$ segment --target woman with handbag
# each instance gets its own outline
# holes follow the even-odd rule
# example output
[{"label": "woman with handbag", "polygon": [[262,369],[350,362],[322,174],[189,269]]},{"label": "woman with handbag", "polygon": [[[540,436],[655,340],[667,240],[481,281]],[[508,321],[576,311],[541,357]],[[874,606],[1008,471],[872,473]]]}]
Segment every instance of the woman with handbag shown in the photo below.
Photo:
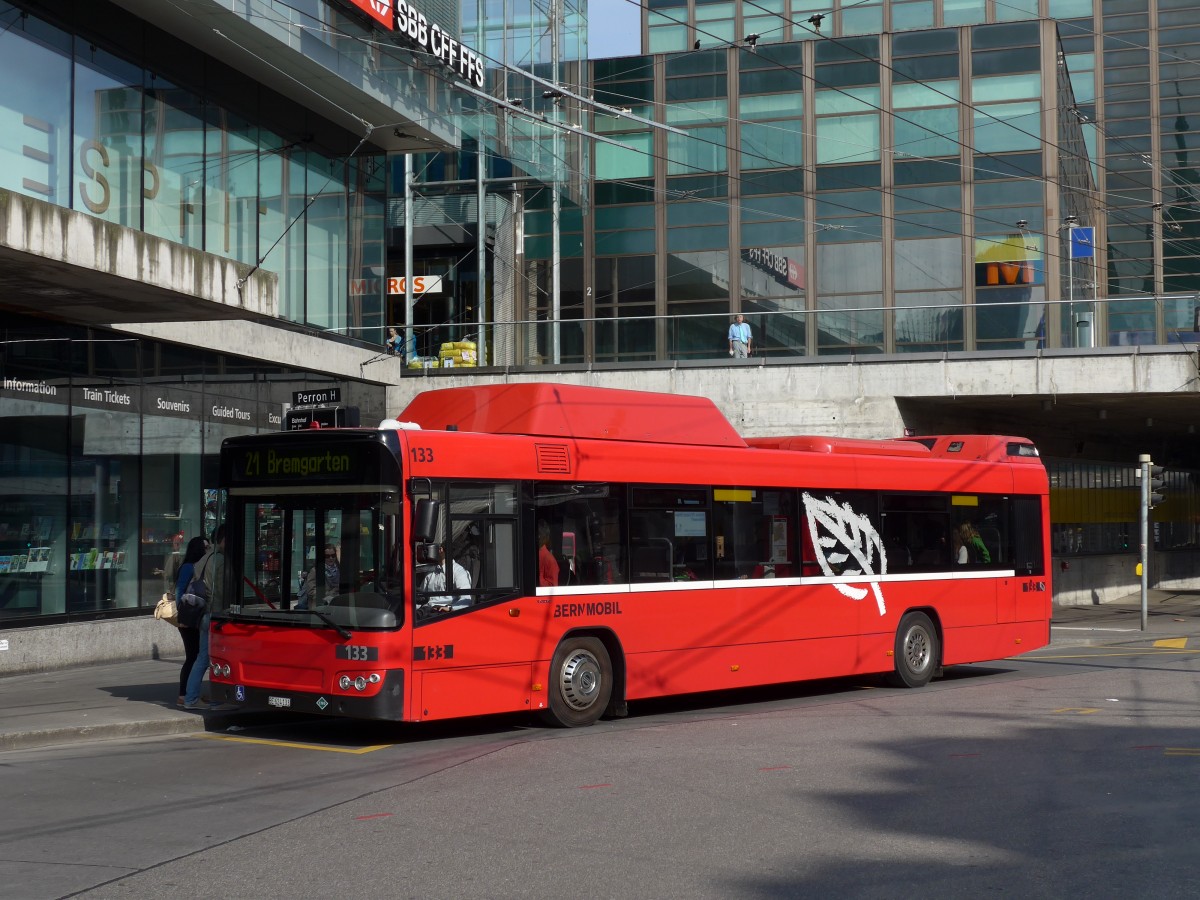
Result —
[{"label": "woman with handbag", "polygon": [[[179,628],[185,651],[185,658],[180,671],[178,706],[184,706],[186,687],[190,673],[199,653],[200,635],[199,620],[185,619],[181,616]],[[198,535],[190,540],[176,579],[175,592],[176,601],[182,614],[183,606],[179,601],[193,579],[195,564],[203,558],[208,548],[207,541]]]}]

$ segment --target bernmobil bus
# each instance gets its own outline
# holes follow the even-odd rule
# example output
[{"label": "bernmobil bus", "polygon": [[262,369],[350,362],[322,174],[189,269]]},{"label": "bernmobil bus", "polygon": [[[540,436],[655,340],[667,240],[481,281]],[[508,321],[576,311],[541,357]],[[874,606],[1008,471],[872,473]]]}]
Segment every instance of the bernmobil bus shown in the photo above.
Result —
[{"label": "bernmobil bus", "polygon": [[921,687],[946,666],[998,659],[1047,644],[1051,609],[1047,477],[1034,445],[1021,437],[958,435],[874,441],[802,436],[742,439],[708,399],[553,384],[526,384],[429,390],[379,429],[323,429],[231,438],[222,444],[221,477],[228,494],[227,581],[215,602],[211,640],[213,694],[224,701],[248,708],[415,722],[530,710],[559,725],[578,726],[625,712],[631,700],[830,677],[886,673],[898,686]]}]

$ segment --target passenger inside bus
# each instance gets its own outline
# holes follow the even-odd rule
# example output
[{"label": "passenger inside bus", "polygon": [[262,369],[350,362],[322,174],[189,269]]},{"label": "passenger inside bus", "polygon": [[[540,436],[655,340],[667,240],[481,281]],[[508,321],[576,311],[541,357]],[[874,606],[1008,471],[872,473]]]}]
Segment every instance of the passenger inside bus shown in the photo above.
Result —
[{"label": "passenger inside bus", "polygon": [[561,567],[551,548],[551,532],[549,523],[545,519],[538,521],[538,586],[557,586],[560,582]]},{"label": "passenger inside bus", "polygon": [[969,521],[963,521],[955,533],[956,541],[956,560],[958,564],[991,564],[990,552],[974,525]]},{"label": "passenger inside bus", "polygon": [[[312,605],[316,605],[317,600],[323,597],[325,602],[332,600],[340,591],[340,563],[337,545],[329,544],[325,546],[323,562],[315,564],[309,569],[299,590],[296,609],[305,609]],[[323,592],[318,589],[318,569],[323,573]]]}]

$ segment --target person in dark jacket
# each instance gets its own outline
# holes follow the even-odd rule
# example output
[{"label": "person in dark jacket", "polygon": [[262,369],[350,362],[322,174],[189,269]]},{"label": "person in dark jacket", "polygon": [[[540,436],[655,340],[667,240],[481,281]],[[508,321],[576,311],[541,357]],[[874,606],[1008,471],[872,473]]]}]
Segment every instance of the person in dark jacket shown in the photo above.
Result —
[{"label": "person in dark jacket", "polygon": [[[190,539],[179,569],[175,587],[175,596],[177,605],[194,576],[195,565],[206,554],[208,547],[207,541],[202,537],[198,536]],[[178,706],[184,706],[187,681],[199,651],[200,635],[199,623],[190,626],[180,625],[179,629],[185,651],[185,658],[180,672]]]}]

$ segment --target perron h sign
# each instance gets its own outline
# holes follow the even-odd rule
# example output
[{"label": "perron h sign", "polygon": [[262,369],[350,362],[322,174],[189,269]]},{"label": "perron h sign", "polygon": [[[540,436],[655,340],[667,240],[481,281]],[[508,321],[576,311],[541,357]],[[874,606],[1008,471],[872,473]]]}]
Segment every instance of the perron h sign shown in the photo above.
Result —
[{"label": "perron h sign", "polygon": [[292,402],[294,406],[313,406],[325,404],[336,404],[341,402],[341,387],[328,387],[326,388],[292,392]]}]

